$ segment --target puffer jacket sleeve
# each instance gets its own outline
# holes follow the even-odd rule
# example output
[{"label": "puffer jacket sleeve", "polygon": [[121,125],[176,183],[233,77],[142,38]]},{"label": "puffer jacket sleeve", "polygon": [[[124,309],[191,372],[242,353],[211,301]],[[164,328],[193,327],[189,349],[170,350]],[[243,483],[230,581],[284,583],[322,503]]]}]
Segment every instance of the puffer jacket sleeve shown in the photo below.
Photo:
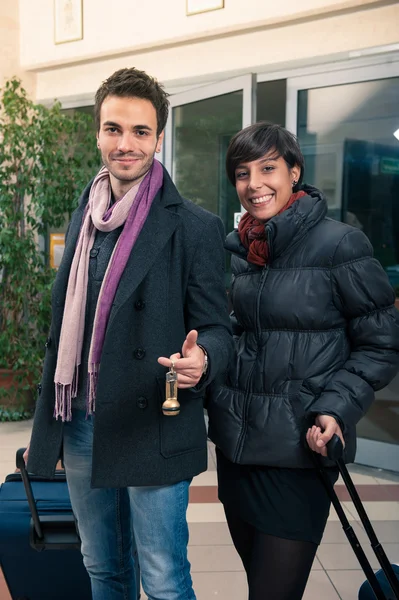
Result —
[{"label": "puffer jacket sleeve", "polygon": [[351,353],[347,360],[329,381],[323,392],[312,406],[312,414],[328,414],[335,417],[344,429],[355,425],[367,411],[374,399],[374,392],[386,386],[396,374],[399,368],[399,313],[394,305],[395,295],[385,272],[378,261],[373,258],[373,249],[367,237],[360,230],[352,229],[341,240],[334,255],[331,274],[332,296],[335,305],[347,320],[347,329],[351,344]]}]

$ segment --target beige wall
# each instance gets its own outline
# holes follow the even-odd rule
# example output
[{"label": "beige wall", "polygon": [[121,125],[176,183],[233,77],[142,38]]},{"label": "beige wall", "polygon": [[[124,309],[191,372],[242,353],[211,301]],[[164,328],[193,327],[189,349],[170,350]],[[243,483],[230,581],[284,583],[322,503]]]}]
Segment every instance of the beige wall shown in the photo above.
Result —
[{"label": "beige wall", "polygon": [[198,82],[229,77],[238,73],[254,71],[269,72],[293,61],[305,64],[318,58],[335,54],[348,55],[352,51],[382,45],[399,43],[399,3],[378,7],[344,12],[340,14],[296,21],[289,24],[261,27],[244,32],[179,44],[173,44],[150,51],[140,51],[88,61],[81,61],[39,71],[37,79],[37,97],[42,100],[56,97],[60,99],[91,97],[103,79],[120,67],[135,66],[145,70],[167,84],[178,85],[197,78]]},{"label": "beige wall", "polygon": [[0,38],[1,42],[0,63],[0,87],[3,87],[4,81],[15,75],[21,78],[25,87],[30,94],[34,94],[35,88],[35,73],[28,73],[22,69],[20,65],[19,22],[19,15],[18,0],[0,0]]},{"label": "beige wall", "polygon": [[370,4],[376,5],[386,3],[373,0],[281,0],[225,0],[225,9],[190,16],[186,15],[185,0],[152,0],[145,2],[132,2],[132,0],[119,0],[115,3],[104,0],[83,0],[84,36],[82,40],[58,45],[54,44],[54,0],[20,0],[21,10],[21,64],[26,68],[36,69],[67,62],[87,60],[101,56],[137,51],[200,38],[219,35],[223,32],[241,31],[249,27],[261,27],[275,23],[284,22],[356,7],[364,7]]}]

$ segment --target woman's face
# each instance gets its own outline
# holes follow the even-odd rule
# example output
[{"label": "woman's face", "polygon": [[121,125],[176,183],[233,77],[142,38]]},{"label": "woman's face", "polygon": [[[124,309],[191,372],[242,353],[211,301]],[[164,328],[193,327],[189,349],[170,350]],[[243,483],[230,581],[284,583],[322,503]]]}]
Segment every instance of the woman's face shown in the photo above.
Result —
[{"label": "woman's face", "polygon": [[256,160],[238,165],[235,171],[236,183],[236,189],[241,203],[245,210],[258,220],[264,222],[278,214],[288,202],[292,194],[293,182],[297,182],[300,176],[300,169],[297,165],[290,169],[282,157],[274,158],[274,152]]}]

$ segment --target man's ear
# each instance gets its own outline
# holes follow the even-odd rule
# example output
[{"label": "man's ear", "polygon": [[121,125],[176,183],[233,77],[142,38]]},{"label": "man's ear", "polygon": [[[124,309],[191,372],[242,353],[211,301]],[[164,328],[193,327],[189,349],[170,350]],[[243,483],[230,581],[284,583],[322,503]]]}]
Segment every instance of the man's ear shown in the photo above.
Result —
[{"label": "man's ear", "polygon": [[163,140],[164,138],[164,131],[162,131],[158,138],[156,147],[156,151],[157,153],[161,152]]}]

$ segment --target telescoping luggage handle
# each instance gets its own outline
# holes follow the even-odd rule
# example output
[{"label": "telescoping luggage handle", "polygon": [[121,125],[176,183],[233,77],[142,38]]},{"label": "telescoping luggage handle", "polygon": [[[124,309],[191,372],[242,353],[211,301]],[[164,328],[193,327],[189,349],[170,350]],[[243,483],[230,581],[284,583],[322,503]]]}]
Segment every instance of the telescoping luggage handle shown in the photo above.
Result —
[{"label": "telescoping luggage handle", "polygon": [[31,547],[38,551],[49,549],[55,550],[64,549],[79,549],[81,544],[73,514],[56,513],[39,516],[33,493],[31,482],[26,468],[23,456],[26,448],[20,448],[16,454],[16,466],[20,471],[26,494],[31,515],[30,542]]},{"label": "telescoping luggage handle", "polygon": [[[345,464],[343,458],[343,445],[341,439],[335,434],[327,445],[327,452],[328,458],[336,463],[352,500],[371,543],[371,546],[379,562],[389,584],[397,600],[399,600],[399,582],[389,561],[383,548],[378,540],[374,530],[365,510]],[[316,466],[330,497],[332,503],[338,515],[345,533],[368,580],[377,600],[387,600],[379,582],[365,554],[353,529],[348,520],[336,494],[333,486],[324,469],[321,458],[318,454],[312,452]]]}]

